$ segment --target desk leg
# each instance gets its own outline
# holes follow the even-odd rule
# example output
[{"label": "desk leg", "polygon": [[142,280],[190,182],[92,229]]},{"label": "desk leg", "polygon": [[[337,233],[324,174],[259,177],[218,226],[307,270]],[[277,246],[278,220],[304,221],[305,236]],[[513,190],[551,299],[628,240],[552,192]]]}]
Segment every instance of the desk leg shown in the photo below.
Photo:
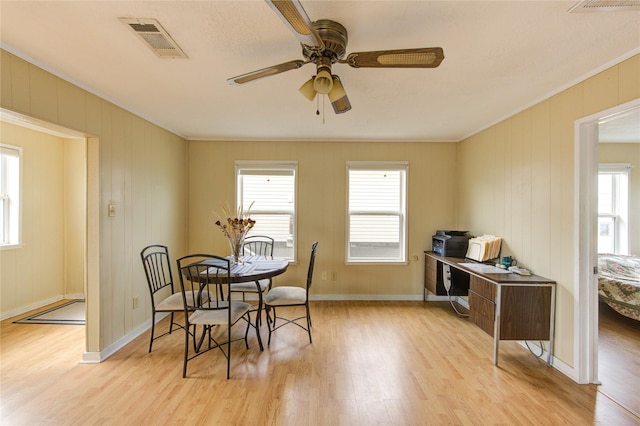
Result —
[{"label": "desk leg", "polygon": [[494,366],[498,365],[500,332],[501,303],[502,286],[497,284],[497,291],[495,311],[494,320]]},{"label": "desk leg", "polygon": [[551,299],[550,303],[551,303],[550,315],[549,346],[548,354],[547,359],[547,366],[551,366],[552,357],[554,349],[554,344],[555,322],[555,315],[556,293],[556,286],[551,286]]}]

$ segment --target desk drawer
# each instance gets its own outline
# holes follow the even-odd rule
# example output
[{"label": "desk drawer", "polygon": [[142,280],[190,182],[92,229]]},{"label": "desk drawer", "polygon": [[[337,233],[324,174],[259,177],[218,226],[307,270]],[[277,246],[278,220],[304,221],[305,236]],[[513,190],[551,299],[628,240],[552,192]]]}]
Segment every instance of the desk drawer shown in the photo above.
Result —
[{"label": "desk drawer", "polygon": [[497,286],[494,284],[481,278],[471,274],[470,281],[470,290],[494,302],[496,301],[496,296]]},{"label": "desk drawer", "polygon": [[494,334],[495,308],[495,303],[479,294],[471,290],[469,292],[469,317],[471,321],[477,325],[484,331],[492,337]]}]

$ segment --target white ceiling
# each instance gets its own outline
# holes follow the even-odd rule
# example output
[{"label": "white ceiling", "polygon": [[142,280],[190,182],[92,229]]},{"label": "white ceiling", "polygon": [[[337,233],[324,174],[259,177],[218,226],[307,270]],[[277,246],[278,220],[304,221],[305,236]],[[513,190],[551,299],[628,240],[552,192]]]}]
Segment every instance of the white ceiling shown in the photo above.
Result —
[{"label": "white ceiling", "polygon": [[640,143],[640,107],[635,107],[609,117],[604,118],[599,122],[598,131],[598,138],[599,142],[614,143]]},{"label": "white ceiling", "polygon": [[[343,23],[350,35],[346,52],[441,46],[446,56],[440,67],[433,69],[355,69],[343,64],[334,64],[333,71],[343,82],[353,109],[345,114],[335,115],[328,100],[316,116],[316,103],[307,101],[297,90],[316,71],[312,65],[239,86],[228,85],[227,78],[302,57],[300,44],[265,2],[254,1],[0,1],[1,47],[30,61],[173,132],[190,139],[222,140],[457,141],[489,126],[640,51],[640,11],[568,13],[576,1],[301,1],[311,20],[326,18]],[[157,19],[186,53],[189,59],[159,59],[120,21],[121,17]]]}]

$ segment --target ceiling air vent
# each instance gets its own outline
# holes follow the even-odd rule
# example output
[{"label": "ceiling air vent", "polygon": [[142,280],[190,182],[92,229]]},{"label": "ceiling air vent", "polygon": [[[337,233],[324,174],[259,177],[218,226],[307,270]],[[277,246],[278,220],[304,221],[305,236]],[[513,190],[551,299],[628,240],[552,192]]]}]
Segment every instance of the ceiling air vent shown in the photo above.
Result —
[{"label": "ceiling air vent", "polygon": [[622,11],[640,11],[640,0],[581,0],[568,10],[570,13],[587,12],[599,12]]},{"label": "ceiling air vent", "polygon": [[188,58],[184,52],[171,37],[165,29],[160,24],[156,19],[120,18],[120,20],[128,26],[136,35],[140,37],[147,46],[160,58]]}]

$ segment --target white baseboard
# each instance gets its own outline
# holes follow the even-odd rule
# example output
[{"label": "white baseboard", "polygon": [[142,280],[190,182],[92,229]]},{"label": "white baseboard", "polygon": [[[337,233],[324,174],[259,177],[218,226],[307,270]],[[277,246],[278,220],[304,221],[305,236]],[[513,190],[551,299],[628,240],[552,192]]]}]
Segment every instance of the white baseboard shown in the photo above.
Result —
[{"label": "white baseboard", "polygon": [[[426,302],[432,302],[436,301],[441,302],[449,302],[449,296],[441,296],[435,295],[429,292],[426,296]],[[468,299],[461,296],[451,296],[451,301],[455,302],[467,309],[469,309]]]},{"label": "white baseboard", "polygon": [[65,299],[84,299],[84,294],[62,294],[57,296],[36,302],[30,304],[4,313],[0,314],[0,321],[20,315],[25,313],[48,305]]},{"label": "white baseboard", "polygon": [[[310,300],[315,301],[348,301],[352,300],[367,301],[422,301],[423,297],[420,295],[382,295],[360,294],[310,294]],[[257,301],[258,297],[256,293],[247,293],[245,296],[245,300],[250,301]]]},{"label": "white baseboard", "polygon": [[[83,353],[81,364],[99,363],[105,360],[146,332],[151,328],[151,318],[139,326],[134,329],[100,352],[87,352]],[[160,321],[168,315],[168,313],[163,314],[159,313],[156,318],[156,323]]]},{"label": "white baseboard", "polygon": [[388,294],[382,295],[360,294],[314,294],[309,296],[311,301],[348,301],[352,300],[356,301],[422,301],[423,299],[422,295],[394,295]]},{"label": "white baseboard", "polygon": [[60,295],[51,298],[36,302],[1,314],[0,320],[3,320],[17,316],[30,311],[59,301],[65,299],[64,295]]},{"label": "white baseboard", "polygon": [[[576,370],[565,363],[559,359],[552,355],[551,358],[551,366],[559,371],[577,383],[579,383],[578,376]],[[526,341],[519,341],[519,344],[528,349],[526,343],[528,343],[531,348],[537,352],[540,352],[540,347],[539,342]],[[540,358],[546,362],[548,355],[548,351],[543,348],[543,354]]]},{"label": "white baseboard", "polygon": [[73,294],[66,294],[64,295],[64,299],[85,300],[85,296],[84,293],[75,293]]},{"label": "white baseboard", "polygon": [[[385,294],[381,295],[363,294],[310,294],[310,301],[397,301],[424,301],[424,296],[417,294]],[[428,294],[426,297],[426,301],[449,301],[449,296],[439,296]],[[468,308],[468,301],[461,297],[456,296],[452,296],[452,300],[467,308]],[[257,301],[259,297],[254,293],[247,293],[245,299],[249,301]]]}]

